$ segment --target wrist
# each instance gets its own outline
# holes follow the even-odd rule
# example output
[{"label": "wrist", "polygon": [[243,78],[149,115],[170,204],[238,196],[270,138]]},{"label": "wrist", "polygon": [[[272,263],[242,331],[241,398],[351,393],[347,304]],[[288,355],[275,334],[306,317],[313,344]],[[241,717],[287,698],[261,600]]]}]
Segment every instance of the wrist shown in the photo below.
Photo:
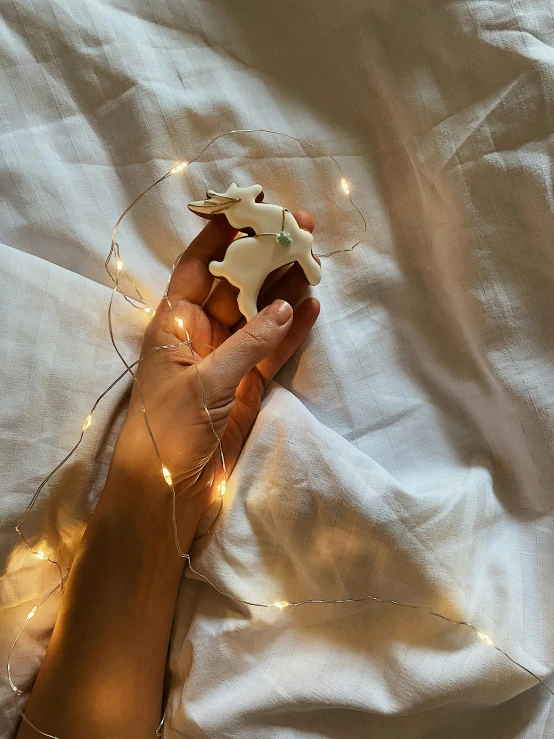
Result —
[{"label": "wrist", "polygon": [[[123,474],[112,466],[93,517],[105,530],[109,529],[126,540],[134,539],[135,544],[177,559],[184,563],[183,559],[178,556],[174,538],[172,510],[172,492],[160,474],[160,480],[145,478],[139,479]],[[188,553],[201,517],[201,511],[197,510],[194,500],[188,501],[178,498],[176,512],[177,525],[179,540],[182,551]]]}]

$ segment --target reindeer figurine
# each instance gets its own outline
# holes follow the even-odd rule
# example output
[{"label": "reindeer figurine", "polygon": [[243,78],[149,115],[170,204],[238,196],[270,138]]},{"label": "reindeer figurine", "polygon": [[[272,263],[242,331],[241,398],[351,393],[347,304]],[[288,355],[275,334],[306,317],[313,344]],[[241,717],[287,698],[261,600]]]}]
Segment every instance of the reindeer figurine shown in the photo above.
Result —
[{"label": "reindeer figurine", "polygon": [[292,262],[298,262],[311,285],[317,285],[321,278],[321,269],[311,250],[313,238],[310,232],[299,227],[293,215],[284,207],[263,202],[263,188],[257,184],[247,187],[239,187],[233,182],[224,194],[208,190],[207,199],[189,203],[188,208],[193,212],[204,217],[224,213],[231,226],[240,231],[249,232],[235,240],[228,247],[223,261],[212,261],[209,266],[210,272],[217,277],[224,277],[239,290],[237,299],[239,310],[249,322],[257,313],[257,300],[259,292],[267,276],[273,271]]}]

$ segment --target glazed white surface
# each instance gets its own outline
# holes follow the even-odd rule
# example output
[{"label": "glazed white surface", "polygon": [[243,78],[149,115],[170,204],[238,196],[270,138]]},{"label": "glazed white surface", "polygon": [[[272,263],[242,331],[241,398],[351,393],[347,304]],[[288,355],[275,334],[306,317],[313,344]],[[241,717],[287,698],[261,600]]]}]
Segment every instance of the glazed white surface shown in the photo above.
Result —
[{"label": "glazed white surface", "polygon": [[[257,313],[257,298],[264,281],[271,272],[285,265],[298,262],[311,285],[319,284],[321,277],[321,267],[312,255],[312,234],[299,227],[292,213],[285,209],[283,226],[283,206],[262,202],[258,203],[255,199],[262,191],[262,186],[257,184],[247,187],[239,187],[234,182],[226,191],[211,199],[222,204],[217,206],[218,212],[223,213],[231,225],[239,230],[249,227],[257,234],[265,234],[258,237],[242,236],[230,244],[222,261],[212,261],[208,267],[214,276],[226,279],[239,290],[237,298],[239,310],[250,321]],[[197,213],[210,212],[210,199],[190,203],[189,209]],[[284,246],[276,237],[281,231],[290,236],[292,243]]]}]

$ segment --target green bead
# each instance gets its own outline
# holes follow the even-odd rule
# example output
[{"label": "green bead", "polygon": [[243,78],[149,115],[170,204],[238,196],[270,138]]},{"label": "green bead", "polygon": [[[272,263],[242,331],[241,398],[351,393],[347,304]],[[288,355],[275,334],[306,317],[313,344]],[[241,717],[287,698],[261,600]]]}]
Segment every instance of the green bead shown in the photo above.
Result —
[{"label": "green bead", "polygon": [[282,231],[277,235],[276,239],[282,246],[287,247],[288,247],[292,244],[293,240],[289,232],[286,232]]}]

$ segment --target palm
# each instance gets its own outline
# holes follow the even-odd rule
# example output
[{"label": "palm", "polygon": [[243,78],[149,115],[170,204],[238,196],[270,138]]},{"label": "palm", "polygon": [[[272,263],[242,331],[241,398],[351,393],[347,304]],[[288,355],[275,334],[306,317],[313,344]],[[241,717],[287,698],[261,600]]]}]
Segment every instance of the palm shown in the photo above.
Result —
[{"label": "palm", "polygon": [[[221,439],[225,459],[229,471],[232,469],[258,413],[265,389],[261,376],[256,368],[250,371],[243,379],[236,393],[236,404],[231,413]],[[210,354],[225,341],[236,328],[211,316],[204,307],[184,300],[172,300],[171,304],[175,312],[183,321],[192,340],[194,360],[198,362]],[[211,459],[205,470],[205,475],[216,479],[219,474],[213,472],[212,466],[219,466],[219,456]],[[206,416],[206,432],[209,445],[213,445],[214,439]],[[184,351],[183,363],[194,362],[189,350]],[[174,331],[177,338],[183,341],[184,337],[176,324]]]},{"label": "palm", "polygon": [[[184,341],[190,336],[192,347],[183,346],[178,357],[179,366],[200,362],[227,340],[244,322],[236,303],[236,289],[223,280],[215,286],[207,265],[213,259],[221,259],[228,245],[238,233],[229,226],[224,216],[219,216],[207,225],[185,252],[174,272],[168,291],[171,310],[163,301],[145,337],[145,348],[168,343],[173,339]],[[216,430],[221,439],[228,474],[232,470],[258,413],[266,387],[275,374],[301,343],[316,319],[319,308],[317,301],[308,298],[295,312],[292,325],[286,337],[273,352],[243,377],[236,391],[234,404],[231,410],[216,422]],[[294,305],[306,290],[308,283],[298,265],[294,265],[269,288],[261,291],[259,304],[261,308],[279,297]],[[200,480],[204,487],[219,476],[220,457],[212,452],[218,446],[208,418],[203,412],[197,426],[198,457],[213,455],[203,467]],[[308,214],[299,213],[294,215],[300,225],[312,230],[314,223]],[[172,381],[178,386],[181,380],[177,373]],[[158,354],[161,362],[165,351]]]}]

